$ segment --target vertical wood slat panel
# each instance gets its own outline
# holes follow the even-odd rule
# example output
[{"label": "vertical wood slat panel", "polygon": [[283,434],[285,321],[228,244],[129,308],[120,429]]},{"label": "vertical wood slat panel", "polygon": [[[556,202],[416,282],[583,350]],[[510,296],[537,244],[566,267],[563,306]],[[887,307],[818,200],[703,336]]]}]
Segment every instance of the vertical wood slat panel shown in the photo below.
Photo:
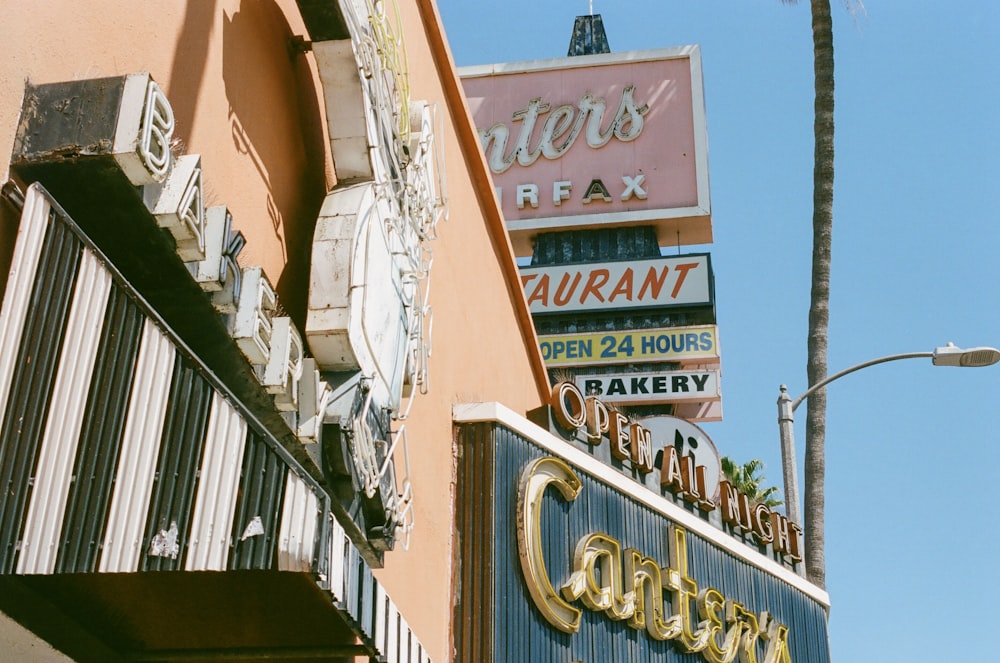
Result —
[{"label": "vertical wood slat panel", "polygon": [[84,251],[81,259],[60,356],[64,357],[57,370],[52,395],[53,407],[49,410],[41,442],[31,499],[29,503],[17,569],[19,574],[51,573],[54,569],[77,448],[100,338],[101,323],[104,317],[111,285],[110,275],[90,251]]},{"label": "vertical wood slat panel", "polygon": [[204,444],[204,449],[191,525],[191,540],[185,562],[185,570],[225,570],[227,564],[240,475],[247,434],[247,422],[219,392],[214,392],[212,400],[212,407]]},{"label": "vertical wood slat panel", "polygon": [[[495,550],[494,522],[493,449],[495,444],[493,428],[488,424],[463,425],[460,434],[461,453],[458,477],[456,515],[456,524],[459,548],[460,596],[456,597],[455,626],[457,651],[456,660],[463,663],[502,661],[509,660],[507,648],[522,646],[523,642],[508,642],[503,633],[504,621],[494,608],[495,584],[501,581],[493,577],[492,570],[497,563],[493,557],[502,553]],[[497,633],[496,642],[497,651],[493,650],[494,629]]]},{"label": "vertical wood slat panel", "polygon": [[129,413],[125,424],[114,489],[108,514],[108,522],[99,567],[100,572],[136,572],[143,550],[145,525],[149,504],[156,460],[159,448],[172,370],[176,352],[169,340],[150,319],[145,321],[141,338],[130,402]]}]

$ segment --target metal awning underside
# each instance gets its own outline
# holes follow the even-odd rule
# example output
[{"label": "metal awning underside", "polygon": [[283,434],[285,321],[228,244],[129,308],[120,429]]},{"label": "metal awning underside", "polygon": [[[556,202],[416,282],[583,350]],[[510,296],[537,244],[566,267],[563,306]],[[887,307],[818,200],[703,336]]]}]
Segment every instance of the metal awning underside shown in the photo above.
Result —
[{"label": "metal awning underside", "polygon": [[13,617],[77,661],[187,661],[204,660],[335,661],[371,654],[371,647],[360,644],[343,614],[309,574],[253,571],[179,572],[45,575],[6,577],[0,582],[3,608]]},{"label": "metal awning underside", "polygon": [[8,488],[0,498],[0,608],[78,660],[336,660],[340,656],[366,654],[380,660],[429,661],[417,640],[331,512],[331,498],[235,394],[204,365],[39,184],[28,189],[0,317],[0,483]]}]

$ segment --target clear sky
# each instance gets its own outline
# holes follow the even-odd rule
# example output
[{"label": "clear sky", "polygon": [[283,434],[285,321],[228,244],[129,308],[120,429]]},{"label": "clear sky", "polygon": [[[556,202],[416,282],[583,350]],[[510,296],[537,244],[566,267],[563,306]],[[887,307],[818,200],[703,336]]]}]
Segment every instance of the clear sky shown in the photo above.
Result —
[{"label": "clear sky", "polygon": [[[1000,3],[993,0],[865,0],[865,14],[854,17],[839,0],[833,0],[836,68],[836,170],[829,373],[882,355],[930,350],[949,341],[964,347],[1000,344]],[[1000,365],[976,369],[933,367],[929,360],[913,359],[868,368],[828,388],[827,445],[827,583],[832,603],[830,634],[833,659],[841,663],[997,661],[993,629],[1000,592],[1000,406]],[[793,396],[804,391],[811,241],[813,81],[809,2],[788,6],[776,0],[594,0],[594,11],[602,14],[612,52],[700,44],[702,51],[710,150],[711,193],[715,242],[710,247],[716,279],[718,325],[723,358],[724,422],[703,425],[722,453],[741,461],[762,458],[771,484],[781,485],[776,404],[779,383],[787,383]],[[575,15],[588,13],[587,0],[437,0],[457,64],[468,65],[565,56]],[[796,428],[800,470],[804,453],[804,404]]]}]

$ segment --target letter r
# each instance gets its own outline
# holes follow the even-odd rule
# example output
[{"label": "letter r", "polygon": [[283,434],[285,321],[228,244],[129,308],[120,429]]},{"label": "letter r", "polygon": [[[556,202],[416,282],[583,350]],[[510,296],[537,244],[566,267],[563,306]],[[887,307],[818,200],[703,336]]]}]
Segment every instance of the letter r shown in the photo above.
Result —
[{"label": "letter r", "polygon": [[523,209],[526,202],[533,208],[538,208],[538,187],[534,184],[519,184],[516,188],[516,202],[518,209]]}]

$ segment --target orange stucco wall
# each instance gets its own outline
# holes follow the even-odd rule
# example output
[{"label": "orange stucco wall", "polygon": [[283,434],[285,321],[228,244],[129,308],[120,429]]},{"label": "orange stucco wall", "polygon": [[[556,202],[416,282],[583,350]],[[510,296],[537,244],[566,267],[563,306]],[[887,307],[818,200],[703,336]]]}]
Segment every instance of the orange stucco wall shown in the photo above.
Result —
[{"label": "orange stucco wall", "polygon": [[[171,101],[183,152],[202,155],[206,205],[228,205],[238,226],[249,240],[240,261],[263,266],[289,312],[300,322],[305,309],[304,295],[312,225],[333,172],[324,153],[319,85],[306,58],[288,55],[287,37],[305,32],[293,0],[207,0],[157,3],[104,0],[92,2],[3,0],[5,57],[0,62],[0,148],[9,156],[26,81],[44,83],[122,75],[148,70]],[[6,158],[0,168],[6,173]]]},{"label": "orange stucco wall", "polygon": [[[411,2],[400,2],[410,73],[411,97],[439,102],[439,112],[445,113],[445,158],[451,219],[439,225],[439,237],[432,245],[435,258],[430,280],[434,318],[429,394],[420,397],[407,424],[410,443],[410,459],[417,505],[416,523],[409,551],[387,554],[385,567],[379,575],[417,634],[432,650],[435,662],[451,660],[448,641],[452,607],[451,580],[453,514],[451,508],[454,481],[451,406],[458,402],[501,401],[520,413],[539,406],[543,400],[531,370],[529,353],[538,349],[527,348],[514,315],[515,302],[502,272],[502,261],[513,261],[507,245],[495,246],[487,231],[482,200],[474,185],[467,161],[485,170],[477,140],[470,149],[459,144],[456,123],[471,125],[466,108],[450,108],[422,26],[433,10],[432,4]],[[484,199],[491,205],[496,205],[490,188]],[[516,296],[524,301],[518,285]]]},{"label": "orange stucco wall", "polygon": [[[323,94],[311,55],[289,52],[288,37],[306,33],[293,0],[198,0],[151,3],[128,0],[0,0],[5,58],[0,59],[0,152],[10,155],[25,84],[111,76],[146,70],[162,86],[175,112],[183,152],[202,155],[207,205],[227,205],[248,241],[239,262],[263,266],[291,318],[303,329],[312,229],[325,192],[336,183],[326,132]],[[546,383],[520,288],[509,280],[516,271],[492,192],[485,186],[486,170],[454,74],[432,0],[399,0],[410,73],[411,97],[437,103],[443,119],[450,220],[439,224],[431,276],[433,335],[429,394],[419,396],[407,421],[410,468],[415,497],[415,526],[408,551],[393,550],[378,575],[435,662],[451,661],[454,450],[451,410],[454,403],[496,400],[521,413],[542,404]],[[16,216],[9,205],[0,205],[0,255],[8,256]],[[9,178],[6,157],[0,160],[0,177]],[[398,473],[403,473],[402,457],[397,454]]]}]

